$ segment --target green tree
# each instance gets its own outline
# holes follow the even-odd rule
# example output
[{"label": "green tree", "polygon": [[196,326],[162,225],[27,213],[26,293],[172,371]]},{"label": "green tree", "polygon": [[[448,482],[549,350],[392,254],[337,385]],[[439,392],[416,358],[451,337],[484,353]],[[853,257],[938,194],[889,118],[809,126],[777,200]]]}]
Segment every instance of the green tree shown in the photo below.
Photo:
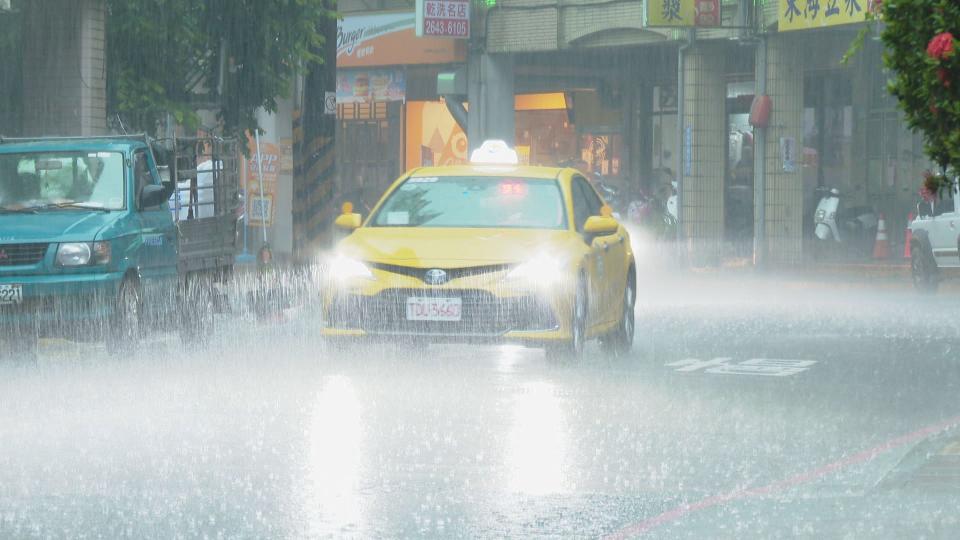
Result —
[{"label": "green tree", "polygon": [[321,68],[322,59],[316,52],[323,47],[326,38],[320,31],[326,21],[337,16],[331,0],[107,0],[108,104],[111,116],[118,115],[129,130],[153,131],[168,113],[179,123],[194,128],[197,124],[197,109],[215,109],[226,132],[234,133],[257,128],[255,113],[259,107],[275,112],[278,98],[289,96],[294,77],[305,70]]},{"label": "green tree", "polygon": [[[882,21],[884,26],[881,36],[884,47],[884,63],[893,73],[893,77],[888,83],[888,90],[896,98],[909,126],[923,134],[926,154],[940,166],[940,171],[925,178],[923,187],[930,195],[943,192],[949,183],[947,179],[960,171],[960,103],[960,45],[954,37],[960,35],[960,2],[953,0],[875,0],[872,13],[868,17],[868,27]],[[864,28],[850,52],[856,52],[870,28]]]}]

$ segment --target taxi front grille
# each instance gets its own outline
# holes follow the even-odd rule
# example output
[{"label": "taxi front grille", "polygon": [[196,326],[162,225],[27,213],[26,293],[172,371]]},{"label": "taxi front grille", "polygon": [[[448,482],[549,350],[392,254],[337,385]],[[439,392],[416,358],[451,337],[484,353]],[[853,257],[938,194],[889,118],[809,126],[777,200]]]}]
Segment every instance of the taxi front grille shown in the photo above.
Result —
[{"label": "taxi front grille", "polygon": [[0,244],[0,266],[15,266],[34,265],[41,261],[46,253],[49,244],[45,243],[25,243],[23,244]]},{"label": "taxi front grille", "polygon": [[[530,296],[507,298],[498,298],[487,291],[446,289],[390,289],[373,296],[348,295],[338,298],[331,307],[327,325],[337,328],[360,329],[370,333],[450,336],[497,336],[512,331],[526,331],[549,330],[557,327],[556,319],[551,308],[538,298]],[[406,317],[406,302],[409,297],[431,296],[461,298],[461,321],[409,321]]]},{"label": "taxi front grille", "polygon": [[[450,281],[467,277],[500,272],[510,269],[513,265],[505,264],[496,264],[457,268],[436,268],[445,271],[447,281]],[[414,278],[425,282],[427,272],[436,267],[422,268],[382,263],[368,263],[370,267],[384,271]]]}]

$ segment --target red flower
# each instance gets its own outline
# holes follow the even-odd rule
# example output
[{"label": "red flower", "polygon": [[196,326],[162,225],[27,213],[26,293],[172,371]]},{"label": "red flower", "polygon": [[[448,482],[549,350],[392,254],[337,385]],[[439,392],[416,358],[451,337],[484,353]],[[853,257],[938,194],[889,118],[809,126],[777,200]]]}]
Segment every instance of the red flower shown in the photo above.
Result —
[{"label": "red flower", "polygon": [[953,37],[951,33],[947,32],[943,32],[933,37],[929,42],[926,51],[929,57],[940,60],[951,56],[954,50]]},{"label": "red flower", "polygon": [[948,89],[951,85],[951,81],[948,73],[946,69],[942,68],[938,68],[937,72],[937,76],[942,85]]},{"label": "red flower", "polygon": [[940,178],[934,175],[929,171],[925,171],[923,174],[923,181],[918,193],[924,201],[931,203],[935,201],[940,187]]},{"label": "red flower", "polygon": [[929,105],[929,110],[934,116],[938,116],[939,112],[939,110],[937,106],[933,104]]}]

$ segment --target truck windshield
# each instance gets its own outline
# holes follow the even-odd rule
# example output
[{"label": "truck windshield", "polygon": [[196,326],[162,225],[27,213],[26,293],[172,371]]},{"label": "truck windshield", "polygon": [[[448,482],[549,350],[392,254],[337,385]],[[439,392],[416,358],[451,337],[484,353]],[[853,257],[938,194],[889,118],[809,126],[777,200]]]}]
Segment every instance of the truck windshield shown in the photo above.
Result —
[{"label": "truck windshield", "polygon": [[372,226],[482,228],[531,228],[558,229],[566,226],[564,206],[559,186],[555,180],[508,177],[414,177],[407,180],[391,193],[371,221]]},{"label": "truck windshield", "polygon": [[0,210],[36,210],[54,208],[88,208],[106,210],[119,210],[124,208],[124,161],[122,152],[32,152],[0,155]]}]

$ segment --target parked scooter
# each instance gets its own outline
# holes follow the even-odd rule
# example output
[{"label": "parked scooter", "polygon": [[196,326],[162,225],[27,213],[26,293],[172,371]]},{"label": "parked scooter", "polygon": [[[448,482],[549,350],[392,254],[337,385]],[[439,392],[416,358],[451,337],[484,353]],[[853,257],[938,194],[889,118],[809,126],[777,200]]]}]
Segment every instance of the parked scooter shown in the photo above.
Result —
[{"label": "parked scooter", "polygon": [[862,253],[869,253],[875,240],[878,223],[878,217],[873,208],[864,206],[845,208],[842,203],[840,191],[836,188],[819,187],[816,192],[823,193],[814,214],[815,237],[822,241],[832,240],[839,244],[845,244],[855,251]]},{"label": "parked scooter", "polygon": [[626,205],[623,196],[618,188],[604,182],[602,176],[597,173],[593,173],[593,184],[605,202],[612,208],[615,215],[620,216],[624,214]]}]

